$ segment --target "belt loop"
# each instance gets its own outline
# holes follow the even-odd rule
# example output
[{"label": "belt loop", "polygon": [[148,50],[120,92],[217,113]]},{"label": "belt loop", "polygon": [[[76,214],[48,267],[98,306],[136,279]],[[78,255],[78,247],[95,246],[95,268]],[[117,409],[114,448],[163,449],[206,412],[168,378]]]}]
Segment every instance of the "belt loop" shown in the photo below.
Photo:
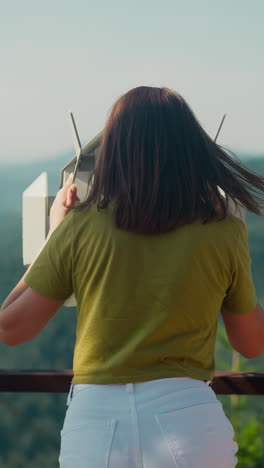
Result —
[{"label": "belt loop", "polygon": [[133,393],[134,389],[133,387],[133,383],[130,383],[126,384],[126,391],[129,393]]},{"label": "belt loop", "polygon": [[66,405],[67,404],[68,407],[72,399],[73,392],[73,388],[74,388],[73,384],[71,384],[70,389],[68,393],[67,401]]}]

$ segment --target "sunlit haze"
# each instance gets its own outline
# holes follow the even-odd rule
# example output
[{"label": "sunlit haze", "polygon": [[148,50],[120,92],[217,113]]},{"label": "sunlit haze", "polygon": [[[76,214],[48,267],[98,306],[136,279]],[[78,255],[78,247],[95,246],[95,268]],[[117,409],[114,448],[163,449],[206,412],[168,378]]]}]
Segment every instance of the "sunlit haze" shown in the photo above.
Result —
[{"label": "sunlit haze", "polygon": [[61,0],[47,0],[43,2],[32,0],[10,0],[1,3],[1,84],[0,91],[1,139],[0,162],[5,163],[49,158],[73,149],[68,113],[69,109],[73,111],[83,143],[88,142],[104,125],[107,113],[116,98],[131,88],[140,85],[166,86],[177,90],[184,96],[209,134],[214,136],[223,114],[228,113],[218,141],[234,151],[249,153],[264,153],[263,111],[264,107],[264,65],[263,56],[264,34],[264,2],[260,0],[224,0],[220,1],[208,0],[167,0],[163,2],[152,0],[117,1]]}]

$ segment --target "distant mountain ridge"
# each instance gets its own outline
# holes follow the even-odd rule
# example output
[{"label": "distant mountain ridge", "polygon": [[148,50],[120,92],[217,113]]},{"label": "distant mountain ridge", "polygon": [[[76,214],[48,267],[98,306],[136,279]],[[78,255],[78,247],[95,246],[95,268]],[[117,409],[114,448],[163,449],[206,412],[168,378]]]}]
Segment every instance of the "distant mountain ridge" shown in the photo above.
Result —
[{"label": "distant mountain ridge", "polygon": [[60,171],[74,155],[72,151],[67,153],[61,154],[51,159],[24,163],[0,165],[0,212],[21,212],[22,202],[22,192],[43,172],[48,172],[48,189],[50,194],[55,194],[58,189],[60,180]]},{"label": "distant mountain ridge", "polygon": [[[50,195],[55,194],[59,186],[60,176],[60,172],[67,162],[73,158],[74,152],[68,152],[49,159],[37,161],[14,164],[8,164],[0,165],[0,212],[21,213],[22,201],[22,192],[43,172],[48,172],[48,188]],[[257,155],[255,156],[241,155],[240,159],[248,168],[264,176],[264,153],[263,156]]]}]

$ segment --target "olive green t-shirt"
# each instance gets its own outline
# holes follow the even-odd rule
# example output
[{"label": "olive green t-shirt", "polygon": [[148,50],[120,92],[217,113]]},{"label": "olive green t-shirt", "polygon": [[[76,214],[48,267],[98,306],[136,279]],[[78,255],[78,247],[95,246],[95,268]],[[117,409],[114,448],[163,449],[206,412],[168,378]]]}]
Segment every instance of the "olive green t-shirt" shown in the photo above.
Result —
[{"label": "olive green t-shirt", "polygon": [[168,233],[156,235],[142,235],[119,229],[114,224],[111,205],[100,212],[93,206],[82,211],[70,212],[54,232],[25,279],[27,286],[46,297],[65,301],[74,291],[77,301],[77,325],[73,364],[73,383],[85,383],[104,384],[137,382],[170,377],[188,377],[205,380],[212,379],[214,372],[214,353],[218,314],[223,304],[231,313],[240,314],[250,312],[257,303],[251,272],[246,228],[243,222],[231,215],[221,221],[214,220],[204,225],[200,220],[190,225],[179,227]]}]

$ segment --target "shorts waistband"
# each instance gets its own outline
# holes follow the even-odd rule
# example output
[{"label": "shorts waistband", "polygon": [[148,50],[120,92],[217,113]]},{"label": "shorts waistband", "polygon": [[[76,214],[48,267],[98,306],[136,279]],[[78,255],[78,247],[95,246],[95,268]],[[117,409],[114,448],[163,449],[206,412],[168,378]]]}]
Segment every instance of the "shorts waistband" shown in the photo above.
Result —
[{"label": "shorts waistband", "polygon": [[121,391],[124,391],[128,393],[135,393],[139,391],[147,389],[154,386],[164,386],[167,384],[175,383],[178,387],[177,390],[181,390],[181,388],[185,389],[185,384],[190,384],[198,387],[202,384],[210,385],[211,381],[204,381],[187,377],[174,377],[172,378],[168,378],[152,380],[141,382],[137,382],[122,384],[71,384],[68,395],[67,402],[67,407],[75,393],[83,389],[87,388],[95,388],[99,390],[104,389],[111,390],[117,388]]}]

